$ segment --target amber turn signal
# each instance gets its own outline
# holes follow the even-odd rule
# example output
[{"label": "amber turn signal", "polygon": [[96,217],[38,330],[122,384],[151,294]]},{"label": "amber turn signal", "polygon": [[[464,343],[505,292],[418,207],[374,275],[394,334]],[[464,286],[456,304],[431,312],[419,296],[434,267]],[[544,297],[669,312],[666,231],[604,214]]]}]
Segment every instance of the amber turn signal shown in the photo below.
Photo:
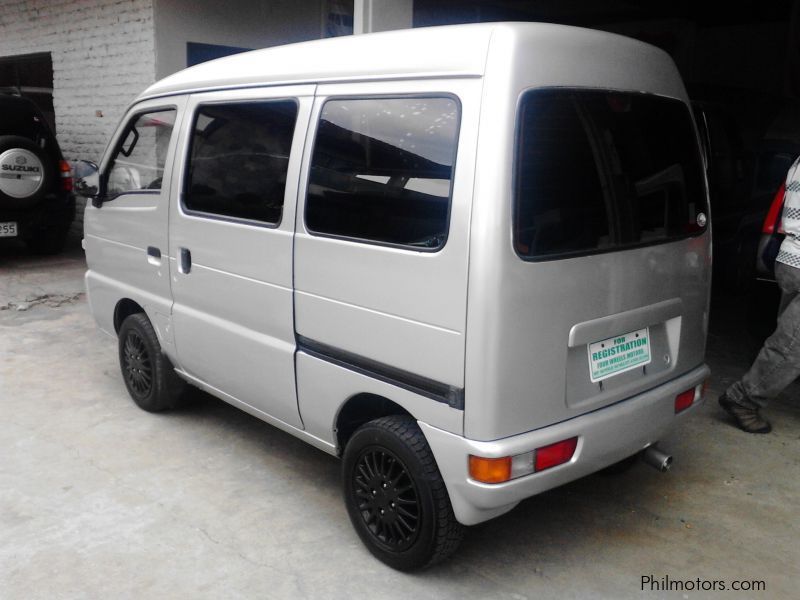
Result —
[{"label": "amber turn signal", "polygon": [[492,458],[486,458],[469,455],[469,473],[471,478],[480,482],[493,484],[508,481],[511,477],[512,457]]}]

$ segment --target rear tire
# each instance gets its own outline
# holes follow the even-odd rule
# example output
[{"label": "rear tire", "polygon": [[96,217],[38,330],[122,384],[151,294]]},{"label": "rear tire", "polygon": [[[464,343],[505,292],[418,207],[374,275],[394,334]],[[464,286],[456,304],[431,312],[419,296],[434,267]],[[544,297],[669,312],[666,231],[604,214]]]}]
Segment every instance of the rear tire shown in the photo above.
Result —
[{"label": "rear tire", "polygon": [[175,373],[173,365],[162,351],[155,331],[145,313],[137,313],[127,317],[121,325],[118,336],[119,360],[123,379],[130,396],[139,407],[148,412],[158,412],[174,408],[180,404],[183,398],[187,384]]},{"label": "rear tire", "polygon": [[374,420],[360,427],[350,439],[344,451],[342,478],[346,508],[358,535],[373,555],[392,568],[405,571],[428,567],[447,558],[457,549],[463,537],[464,528],[455,518],[446,488],[428,443],[415,420],[408,416],[395,415]]}]

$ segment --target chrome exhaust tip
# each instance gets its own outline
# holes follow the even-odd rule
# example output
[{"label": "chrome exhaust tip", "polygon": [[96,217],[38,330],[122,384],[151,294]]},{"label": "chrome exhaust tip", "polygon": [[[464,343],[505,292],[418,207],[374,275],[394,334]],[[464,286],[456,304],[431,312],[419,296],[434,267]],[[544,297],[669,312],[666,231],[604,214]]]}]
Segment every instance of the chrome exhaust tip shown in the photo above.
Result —
[{"label": "chrome exhaust tip", "polygon": [[642,451],[642,458],[645,463],[661,472],[665,472],[669,470],[672,464],[673,458],[672,456],[662,451],[654,444]]}]

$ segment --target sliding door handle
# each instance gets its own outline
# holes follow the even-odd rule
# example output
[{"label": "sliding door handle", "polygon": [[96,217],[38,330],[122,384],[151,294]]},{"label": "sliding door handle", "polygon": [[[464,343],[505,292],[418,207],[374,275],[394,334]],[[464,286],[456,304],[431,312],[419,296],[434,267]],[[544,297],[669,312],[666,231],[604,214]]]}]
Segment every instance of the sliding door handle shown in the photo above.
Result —
[{"label": "sliding door handle", "polygon": [[181,247],[179,250],[179,272],[183,274],[189,274],[191,270],[191,253],[189,249]]},{"label": "sliding door handle", "polygon": [[156,266],[160,266],[161,264],[162,255],[160,249],[156,247],[152,246],[148,246],[146,251],[147,255],[147,260],[149,264]]}]

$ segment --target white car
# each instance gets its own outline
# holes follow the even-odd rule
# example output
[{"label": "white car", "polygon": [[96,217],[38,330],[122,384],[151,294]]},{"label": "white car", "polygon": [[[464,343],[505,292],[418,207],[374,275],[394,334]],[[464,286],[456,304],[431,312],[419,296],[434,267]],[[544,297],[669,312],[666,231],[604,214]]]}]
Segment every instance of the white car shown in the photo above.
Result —
[{"label": "white car", "polygon": [[101,329],[118,338],[122,373],[131,396],[146,411],[166,410],[179,401],[181,386],[188,382],[342,459],[345,502],[354,527],[375,557],[398,569],[422,568],[451,554],[462,537],[464,527],[504,514],[524,499],[647,450],[648,458],[666,467],[670,459],[654,445],[702,400],[710,273],[707,195],[698,136],[676,66],[660,49],[616,35],[555,25],[498,23],[412,30],[318,41],[245,53],[196,66],[153,84],[130,106],[100,165],[100,185],[85,213],[86,282],[92,311]]}]

